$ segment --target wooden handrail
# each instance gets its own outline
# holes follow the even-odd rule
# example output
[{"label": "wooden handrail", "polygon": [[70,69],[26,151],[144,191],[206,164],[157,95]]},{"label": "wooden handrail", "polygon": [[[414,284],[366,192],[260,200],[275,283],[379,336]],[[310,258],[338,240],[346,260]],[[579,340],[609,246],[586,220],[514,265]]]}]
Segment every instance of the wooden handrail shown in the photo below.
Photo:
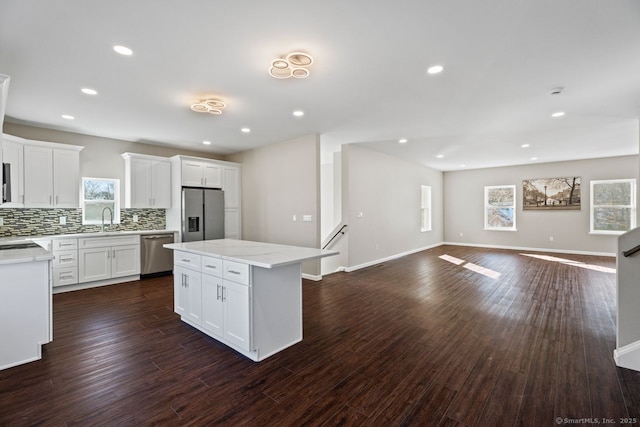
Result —
[{"label": "wooden handrail", "polygon": [[623,251],[622,253],[624,257],[628,257],[640,251],[640,245],[638,245],[633,248],[626,251]]},{"label": "wooden handrail", "polygon": [[332,241],[340,234],[345,234],[342,230],[347,227],[347,224],[344,224],[333,236],[322,248],[323,249],[327,248]]}]

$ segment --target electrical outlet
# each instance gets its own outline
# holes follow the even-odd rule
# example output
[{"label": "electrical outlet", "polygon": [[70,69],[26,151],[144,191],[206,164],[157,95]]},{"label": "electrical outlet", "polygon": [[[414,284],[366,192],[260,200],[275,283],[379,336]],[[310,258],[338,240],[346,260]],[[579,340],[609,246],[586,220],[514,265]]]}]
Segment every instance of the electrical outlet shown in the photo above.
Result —
[{"label": "electrical outlet", "polygon": [[3,226],[4,224],[4,218],[0,217],[0,226]]},{"label": "electrical outlet", "polygon": [[362,212],[358,212],[357,217],[358,219],[362,219],[364,217],[364,213]]},{"label": "electrical outlet", "polygon": [[554,237],[552,236],[550,236],[549,239],[549,241],[554,241]]},{"label": "electrical outlet", "polygon": [[66,225],[66,220],[67,220],[66,216],[62,216],[60,217],[59,218],[59,225]]},{"label": "electrical outlet", "polygon": [[138,222],[139,217],[138,216],[137,214],[134,214],[132,220],[133,218],[133,222]]},{"label": "electrical outlet", "polygon": [[463,233],[461,231],[460,233],[460,237],[463,237]]}]

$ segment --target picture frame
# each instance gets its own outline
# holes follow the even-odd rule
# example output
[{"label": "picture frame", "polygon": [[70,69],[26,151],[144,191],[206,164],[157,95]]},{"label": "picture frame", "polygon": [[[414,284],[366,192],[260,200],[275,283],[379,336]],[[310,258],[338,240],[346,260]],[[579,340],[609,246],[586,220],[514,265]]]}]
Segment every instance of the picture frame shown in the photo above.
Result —
[{"label": "picture frame", "polygon": [[570,176],[568,177],[546,178],[527,179],[523,180],[523,210],[581,210],[581,178],[578,176]]}]

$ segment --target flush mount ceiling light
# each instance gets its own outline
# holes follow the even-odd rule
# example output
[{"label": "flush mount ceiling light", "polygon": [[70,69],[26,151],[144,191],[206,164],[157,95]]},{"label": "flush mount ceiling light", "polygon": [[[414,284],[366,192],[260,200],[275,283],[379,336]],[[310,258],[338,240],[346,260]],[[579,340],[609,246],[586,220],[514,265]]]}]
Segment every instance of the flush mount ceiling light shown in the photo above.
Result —
[{"label": "flush mount ceiling light", "polygon": [[133,51],[129,48],[125,46],[117,45],[115,46],[113,46],[114,51],[120,54],[125,56],[129,56],[133,54]]},{"label": "flush mount ceiling light", "polygon": [[226,108],[226,104],[222,101],[217,99],[210,98],[212,99],[205,99],[191,105],[191,110],[201,113],[207,113],[211,114],[218,115],[222,114],[222,109]]},{"label": "flush mount ceiling light", "polygon": [[313,58],[308,54],[301,52],[293,52],[282,58],[278,58],[271,61],[271,66],[269,70],[269,73],[273,78],[284,79],[291,77],[298,78],[305,78],[309,76],[309,70],[307,69],[313,62]]}]

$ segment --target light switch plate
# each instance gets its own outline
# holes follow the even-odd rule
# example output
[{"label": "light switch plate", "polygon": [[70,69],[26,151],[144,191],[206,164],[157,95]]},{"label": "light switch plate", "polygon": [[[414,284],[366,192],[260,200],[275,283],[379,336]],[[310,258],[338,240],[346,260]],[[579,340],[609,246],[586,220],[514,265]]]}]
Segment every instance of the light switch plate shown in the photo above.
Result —
[{"label": "light switch plate", "polygon": [[133,222],[138,222],[138,218],[139,219],[137,214],[134,214],[133,217]]},{"label": "light switch plate", "polygon": [[312,215],[303,215],[303,222],[311,222],[312,220]]}]

